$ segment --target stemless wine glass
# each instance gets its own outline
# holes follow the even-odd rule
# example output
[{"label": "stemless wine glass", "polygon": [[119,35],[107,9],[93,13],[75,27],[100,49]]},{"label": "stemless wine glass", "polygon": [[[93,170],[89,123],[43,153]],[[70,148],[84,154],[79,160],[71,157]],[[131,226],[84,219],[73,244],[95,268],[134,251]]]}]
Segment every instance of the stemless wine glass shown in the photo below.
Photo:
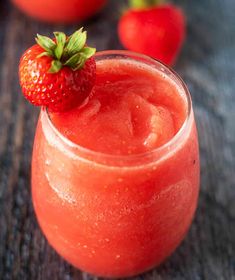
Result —
[{"label": "stemless wine glass", "polygon": [[42,108],[38,123],[35,139],[32,163],[32,189],[33,203],[38,221],[48,241],[55,250],[69,262],[80,269],[101,276],[118,277],[135,275],[152,268],[160,263],[173,252],[183,239],[189,228],[197,205],[199,186],[199,157],[197,133],[190,95],[186,86],[176,73],[159,62],[146,56],[124,51],[105,51],[96,54],[96,61],[111,59],[134,61],[153,67],[174,81],[186,101],[187,115],[182,126],[175,136],[162,146],[142,154],[130,155],[111,155],[93,151],[75,144],[60,133],[51,120],[46,108]]}]

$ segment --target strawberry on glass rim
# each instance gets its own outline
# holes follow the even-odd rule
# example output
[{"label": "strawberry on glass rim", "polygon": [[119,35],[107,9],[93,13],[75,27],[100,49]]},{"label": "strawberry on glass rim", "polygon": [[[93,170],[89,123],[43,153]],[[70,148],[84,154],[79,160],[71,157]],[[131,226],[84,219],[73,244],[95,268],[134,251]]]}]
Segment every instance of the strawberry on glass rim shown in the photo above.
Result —
[{"label": "strawberry on glass rim", "polygon": [[24,95],[26,99],[36,106],[44,106],[48,107],[50,111],[67,111],[79,105],[84,101],[91,91],[95,83],[96,73],[96,65],[93,56],[97,50],[86,45],[87,34],[82,28],[68,37],[62,32],[54,32],[55,39],[53,40],[47,37],[38,34],[36,40],[37,44],[29,48],[23,55],[20,61],[19,72],[20,84]]},{"label": "strawberry on glass rim", "polygon": [[130,9],[125,12],[120,19],[118,26],[119,39],[125,48],[133,51],[145,54],[161,61],[168,65],[172,65],[175,63],[184,42],[186,33],[186,20],[183,11],[178,7],[172,4],[165,3],[165,0],[129,0]]}]

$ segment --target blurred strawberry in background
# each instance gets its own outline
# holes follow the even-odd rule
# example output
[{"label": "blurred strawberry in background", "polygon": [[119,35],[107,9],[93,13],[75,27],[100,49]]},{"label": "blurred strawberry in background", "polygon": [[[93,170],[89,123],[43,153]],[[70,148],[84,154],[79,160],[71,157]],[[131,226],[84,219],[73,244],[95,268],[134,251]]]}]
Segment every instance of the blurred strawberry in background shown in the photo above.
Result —
[{"label": "blurred strawberry in background", "polygon": [[86,19],[92,16],[100,10],[105,4],[108,0],[12,0],[16,5],[21,10],[31,17],[44,21],[55,23],[68,23]]},{"label": "blurred strawberry in background", "polygon": [[119,21],[118,30],[120,40],[124,47],[132,51],[143,53],[170,65],[174,64],[185,40],[186,28],[185,17],[183,11],[178,7],[172,4],[164,4],[165,1],[155,0],[129,0],[130,8],[122,16]]}]

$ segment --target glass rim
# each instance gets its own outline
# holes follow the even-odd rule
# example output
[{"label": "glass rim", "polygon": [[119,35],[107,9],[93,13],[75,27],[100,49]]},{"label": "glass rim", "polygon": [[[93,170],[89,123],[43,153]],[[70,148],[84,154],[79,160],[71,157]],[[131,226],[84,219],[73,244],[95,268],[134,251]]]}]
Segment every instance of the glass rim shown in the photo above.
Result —
[{"label": "glass rim", "polygon": [[141,159],[147,157],[163,152],[164,150],[168,150],[169,147],[176,143],[188,126],[191,114],[192,114],[192,102],[190,93],[186,85],[180,76],[170,67],[161,62],[160,61],[146,55],[130,51],[122,50],[107,50],[105,51],[100,51],[95,54],[95,58],[105,56],[110,56],[114,55],[120,58],[120,56],[125,56],[131,58],[143,59],[157,66],[159,70],[166,71],[168,72],[168,77],[171,73],[175,79],[176,84],[180,86],[186,97],[187,115],[182,125],[175,135],[168,141],[162,145],[151,150],[144,152],[135,154],[125,155],[118,155],[101,152],[90,149],[80,145],[74,142],[62,134],[53,123],[45,106],[42,107],[42,114],[46,115],[46,119],[53,130],[58,137],[63,141],[65,145],[80,152],[79,157],[83,157],[85,155],[92,156],[92,160],[95,161],[93,158],[104,158],[108,160],[113,160],[117,161],[119,160],[124,161]]}]

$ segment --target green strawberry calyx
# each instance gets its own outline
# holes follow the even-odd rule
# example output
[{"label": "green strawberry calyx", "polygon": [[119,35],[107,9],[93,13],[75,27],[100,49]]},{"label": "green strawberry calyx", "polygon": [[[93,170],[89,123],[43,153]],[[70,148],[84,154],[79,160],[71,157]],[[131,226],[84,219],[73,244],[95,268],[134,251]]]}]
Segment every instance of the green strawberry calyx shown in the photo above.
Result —
[{"label": "green strawberry calyx", "polygon": [[44,56],[48,56],[53,58],[52,63],[51,61],[51,66],[48,72],[51,73],[56,73],[60,71],[64,66],[70,67],[74,71],[82,69],[86,61],[90,58],[95,54],[96,50],[95,48],[88,47],[86,44],[87,36],[87,32],[81,28],[75,32],[71,36],[67,37],[63,32],[54,32],[55,40],[52,40],[51,38],[37,34],[36,41],[38,45],[42,47],[44,51],[37,57],[39,58]]},{"label": "green strawberry calyx", "polygon": [[141,9],[150,8],[164,3],[166,1],[164,0],[129,0],[129,6],[132,8],[137,9]]}]

